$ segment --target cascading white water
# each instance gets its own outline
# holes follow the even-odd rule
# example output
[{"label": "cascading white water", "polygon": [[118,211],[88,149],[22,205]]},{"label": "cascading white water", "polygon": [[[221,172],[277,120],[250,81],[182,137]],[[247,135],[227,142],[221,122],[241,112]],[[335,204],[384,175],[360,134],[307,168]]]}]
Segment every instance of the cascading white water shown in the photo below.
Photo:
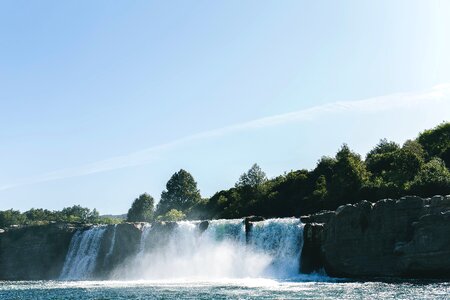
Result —
[{"label": "cascading white water", "polygon": [[[202,232],[199,227],[199,221],[182,221],[175,224],[155,225],[145,224],[143,228],[137,255],[133,258],[127,260],[114,270],[111,277],[118,279],[209,279],[261,277],[280,278],[288,278],[298,275],[300,255],[303,241],[303,225],[299,219],[289,218],[282,219],[270,219],[263,221],[251,222],[250,231],[246,237],[244,219],[224,220],[210,220],[206,229]],[[64,280],[75,280],[92,278],[103,237],[107,227],[102,225],[83,231],[77,231],[72,238],[60,278]],[[117,226],[114,226],[110,242],[105,244],[103,264],[110,264],[110,258],[115,250]]]},{"label": "cascading white water", "polygon": [[146,223],[143,227],[140,241],[139,248],[138,256],[140,256],[144,255],[145,251],[145,246],[147,238],[151,230],[151,224]]},{"label": "cascading white water", "polygon": [[250,233],[249,243],[255,251],[264,253],[269,255],[272,259],[270,266],[265,271],[266,275],[273,277],[291,277],[298,274],[301,251],[303,244],[303,225],[299,219],[291,218],[283,218],[281,219],[270,219],[252,223],[252,227]]},{"label": "cascading white water", "polygon": [[244,244],[246,240],[245,229],[243,219],[222,219],[220,220],[213,220],[209,221],[209,225],[203,234],[203,235],[215,240],[221,241],[226,240],[233,241],[239,244]]},{"label": "cascading white water", "polygon": [[[257,276],[265,266],[270,263],[270,258],[263,254],[254,254],[247,251],[245,243],[245,234],[243,220],[213,220],[202,234],[198,227],[198,222],[180,221],[170,233],[165,233],[163,241],[157,239],[161,244],[152,244],[149,250],[145,248],[146,240],[142,240],[140,246],[141,252],[136,257],[134,261],[115,271],[114,278],[140,279],[171,279],[175,278],[194,279],[233,278]],[[159,228],[144,228],[145,239],[150,239],[157,235]]]},{"label": "cascading white water", "polygon": [[183,221],[177,222],[177,226],[168,232],[161,234],[159,227],[144,226],[139,253],[132,262],[118,268],[113,274],[112,278],[141,279],[212,279],[258,277],[291,277],[298,274],[299,262],[302,240],[301,236],[303,227],[298,219],[273,219],[252,223],[252,230],[246,243],[245,227],[243,218],[234,220],[215,220],[209,221],[209,225],[203,233],[199,230],[198,222]]},{"label": "cascading white water", "polygon": [[95,268],[98,254],[102,238],[106,230],[106,226],[97,226],[84,231],[77,231],[72,238],[62,271],[59,279],[66,280],[90,279]]}]

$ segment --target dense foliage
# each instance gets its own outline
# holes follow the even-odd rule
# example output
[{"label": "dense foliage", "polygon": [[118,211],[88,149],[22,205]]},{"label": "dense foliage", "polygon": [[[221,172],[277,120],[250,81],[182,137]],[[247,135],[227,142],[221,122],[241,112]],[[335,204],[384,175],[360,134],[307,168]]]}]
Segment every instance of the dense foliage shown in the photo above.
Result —
[{"label": "dense foliage", "polygon": [[253,181],[248,179],[251,173],[264,174],[256,164],[250,169],[257,170],[243,175],[232,189],[218,192],[206,201],[202,201],[195,208],[202,213],[190,216],[196,218],[234,218],[250,215],[259,215],[269,217],[298,216],[302,214],[310,214],[324,209],[333,210],[342,204],[355,203],[363,199],[374,201],[384,198],[396,198],[409,194],[413,194],[426,197],[438,194],[450,194],[450,123],[442,123],[434,129],[426,130],[419,135],[417,139],[407,141],[402,145],[383,139],[367,154],[364,160],[344,144],[334,157],[322,157],[313,170],[301,170],[293,171],[269,180],[259,180]]},{"label": "dense foliage", "polygon": [[247,172],[242,174],[239,179],[235,186],[238,187],[248,186],[255,187],[260,185],[267,181],[267,179],[266,175],[259,166],[260,165],[254,164]]},{"label": "dense foliage", "polygon": [[159,221],[178,221],[182,220],[186,218],[186,215],[182,212],[178,210],[174,209],[171,209],[163,215],[159,215],[157,219]]},{"label": "dense foliage", "polygon": [[[245,173],[241,175],[234,187],[218,192],[209,199],[202,199],[195,180],[190,173],[182,169],[174,174],[167,183],[155,212],[153,198],[147,194],[143,194],[134,201],[128,213],[127,221],[150,221],[154,219],[170,221],[185,219],[235,218],[251,215],[258,215],[268,217],[283,217],[314,213],[324,209],[333,210],[343,204],[352,204],[364,199],[374,201],[385,198],[396,198],[409,194],[413,194],[425,197],[441,194],[450,194],[450,123],[442,123],[433,129],[425,130],[414,140],[408,140],[402,145],[383,139],[363,158],[344,144],[333,157],[322,156],[313,170],[298,170],[289,172],[269,180],[259,166],[255,164]],[[77,205],[58,211],[52,211],[41,209],[32,209],[23,213],[12,209],[0,212],[0,228],[15,224],[38,224],[52,221],[61,222],[101,223],[112,223],[121,221],[113,218],[101,218],[96,210],[91,210]]]},{"label": "dense foliage", "polygon": [[7,227],[11,225],[36,225],[47,224],[51,222],[78,223],[116,223],[121,221],[113,218],[106,218],[100,217],[98,211],[95,209],[91,210],[88,208],[81,207],[80,205],[73,205],[75,206],[63,208],[61,211],[52,211],[45,209],[35,209],[33,208],[23,213],[17,210],[9,209],[11,210],[0,211],[0,227]]}]

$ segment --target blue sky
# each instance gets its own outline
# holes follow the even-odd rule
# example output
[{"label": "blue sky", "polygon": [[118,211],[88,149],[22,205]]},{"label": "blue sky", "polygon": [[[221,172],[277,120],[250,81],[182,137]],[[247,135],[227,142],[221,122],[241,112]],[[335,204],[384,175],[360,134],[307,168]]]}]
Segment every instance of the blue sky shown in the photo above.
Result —
[{"label": "blue sky", "polygon": [[197,181],[203,196],[211,196],[215,191],[231,187],[241,174],[257,161],[270,178],[291,169],[312,168],[322,155],[333,155],[344,141],[363,156],[383,136],[401,143],[420,132],[450,118],[450,1],[112,1],[15,1],[0,1],[0,209],[41,207],[56,209],[75,204],[96,208],[102,213],[125,213],[139,193],[148,192],[157,199],[171,175],[181,168],[191,171]]}]

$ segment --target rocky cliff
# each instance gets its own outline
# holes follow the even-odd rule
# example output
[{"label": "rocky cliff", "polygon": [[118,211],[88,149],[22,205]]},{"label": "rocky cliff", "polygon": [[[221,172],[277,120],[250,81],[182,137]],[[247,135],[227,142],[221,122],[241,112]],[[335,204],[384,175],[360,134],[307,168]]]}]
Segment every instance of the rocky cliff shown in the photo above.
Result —
[{"label": "rocky cliff", "polygon": [[13,228],[0,233],[0,280],[22,280],[53,279],[58,277],[63,266],[66,254],[74,231],[81,228],[67,225],[49,224],[51,225],[34,226],[19,228]]},{"label": "rocky cliff", "polygon": [[[303,233],[304,241],[300,268],[303,273],[310,273],[324,268],[328,275],[340,277],[363,277],[386,276],[415,277],[443,277],[450,278],[450,196],[437,196],[427,199],[409,196],[396,200],[381,200],[375,203],[362,201],[354,205],[341,206],[335,211],[328,211],[301,218],[305,225]],[[83,237],[94,231],[101,231],[102,237],[95,253],[95,268],[91,271],[92,278],[108,278],[116,267],[127,263],[129,258],[135,257],[141,246],[147,249],[164,246],[167,241],[167,236],[178,224],[171,222],[152,223],[152,234],[141,243],[143,231],[147,233],[150,227],[140,223],[126,223],[99,228],[58,224],[13,228],[0,232],[0,280],[30,280],[57,279],[61,273],[74,233],[81,230],[73,244],[80,245]],[[247,239],[254,222],[262,219],[257,217],[244,218]],[[198,222],[200,232],[208,229],[210,225],[209,221]],[[77,257],[82,259],[85,255],[78,245],[79,252]],[[91,244],[87,238],[85,246]]]},{"label": "rocky cliff", "polygon": [[304,243],[301,270],[307,274],[323,267],[329,276],[349,277],[397,276],[402,277],[450,277],[450,196],[437,196],[427,199],[411,196],[395,200],[381,200],[373,204],[366,201],[362,201],[354,205],[343,205],[333,212],[325,212],[301,218],[305,222]]},{"label": "rocky cliff", "polygon": [[[91,226],[76,226],[69,224],[48,224],[50,225],[33,226],[9,229],[0,233],[0,280],[35,280],[58,279],[60,275],[73,236],[75,232],[87,230]],[[106,227],[105,237],[102,241],[98,255],[95,272],[95,278],[105,278],[112,269],[123,262],[138,251],[141,233],[142,224],[126,223],[114,226],[110,225]]]}]

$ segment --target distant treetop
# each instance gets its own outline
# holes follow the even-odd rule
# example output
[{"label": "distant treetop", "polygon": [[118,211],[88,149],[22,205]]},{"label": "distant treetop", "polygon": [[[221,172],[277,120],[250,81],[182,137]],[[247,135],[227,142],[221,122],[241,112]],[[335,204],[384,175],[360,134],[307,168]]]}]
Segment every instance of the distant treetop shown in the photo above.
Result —
[{"label": "distant treetop", "polygon": [[252,166],[247,172],[242,174],[239,179],[237,183],[234,185],[237,187],[243,187],[245,186],[256,187],[261,185],[267,181],[267,179],[266,175],[259,166],[259,165],[255,163]]}]

